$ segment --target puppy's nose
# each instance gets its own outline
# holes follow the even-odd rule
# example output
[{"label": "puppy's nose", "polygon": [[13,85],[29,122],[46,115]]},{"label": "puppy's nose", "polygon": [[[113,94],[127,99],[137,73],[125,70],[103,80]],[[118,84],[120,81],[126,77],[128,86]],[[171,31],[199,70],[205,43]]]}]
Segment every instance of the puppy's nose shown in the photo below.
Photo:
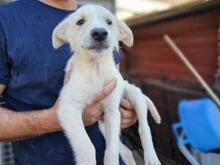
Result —
[{"label": "puppy's nose", "polygon": [[103,41],[107,38],[108,34],[108,32],[103,28],[96,28],[92,30],[91,33],[92,38],[96,41],[100,41],[99,42]]}]

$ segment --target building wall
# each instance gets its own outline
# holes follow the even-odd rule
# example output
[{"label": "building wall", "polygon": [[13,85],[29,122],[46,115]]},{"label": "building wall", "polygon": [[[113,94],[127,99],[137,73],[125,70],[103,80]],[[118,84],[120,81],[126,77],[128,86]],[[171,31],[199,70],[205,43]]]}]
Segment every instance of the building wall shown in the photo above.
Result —
[{"label": "building wall", "polygon": [[[134,47],[130,49],[128,49],[125,57],[126,71],[125,71],[133,82],[138,82],[144,91],[154,102],[162,117],[162,124],[158,126],[151,122],[150,123],[153,140],[163,165],[178,164],[185,165],[189,164],[179,150],[176,145],[175,139],[172,132],[171,125],[179,121],[177,111],[180,100],[197,98],[206,96],[201,87],[194,77],[163,39],[163,34],[169,34],[174,40],[187,57],[206,81],[211,85],[215,82],[215,77],[217,66],[217,58],[219,54],[220,47],[218,47],[219,41],[217,36],[219,29],[219,18],[220,12],[219,5],[211,8],[204,7],[197,11],[190,9],[187,13],[183,13],[164,19],[159,19],[153,22],[145,22],[132,26],[135,38]],[[137,130],[136,127],[133,131]]]},{"label": "building wall", "polygon": [[115,0],[104,0],[106,1],[100,0],[79,0],[77,1],[81,4],[89,4],[87,3],[91,4],[95,4],[93,3],[101,5],[109,9],[113,12],[115,12],[116,8],[115,10]]}]

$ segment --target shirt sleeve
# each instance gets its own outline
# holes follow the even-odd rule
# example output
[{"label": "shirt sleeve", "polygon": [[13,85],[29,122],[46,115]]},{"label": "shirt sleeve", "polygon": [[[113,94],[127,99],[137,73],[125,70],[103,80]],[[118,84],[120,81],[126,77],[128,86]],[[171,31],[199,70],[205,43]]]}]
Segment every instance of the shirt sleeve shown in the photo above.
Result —
[{"label": "shirt sleeve", "polygon": [[6,38],[2,27],[0,23],[0,84],[7,85],[9,81],[10,76],[10,72],[8,59],[6,49]]}]

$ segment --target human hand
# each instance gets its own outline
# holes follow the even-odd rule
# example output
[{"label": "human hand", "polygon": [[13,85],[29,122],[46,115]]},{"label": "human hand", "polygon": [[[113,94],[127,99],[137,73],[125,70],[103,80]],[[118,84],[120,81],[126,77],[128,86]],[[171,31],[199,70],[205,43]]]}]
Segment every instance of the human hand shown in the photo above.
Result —
[{"label": "human hand", "polygon": [[[113,79],[105,85],[103,89],[99,92],[93,101],[87,106],[83,112],[82,116],[83,122],[85,126],[89,126],[95,123],[102,118],[103,114],[102,105],[101,106],[101,101],[111,94],[112,92],[115,88],[117,83],[116,79]],[[53,115],[50,116],[53,116],[57,113],[57,111],[59,107],[59,98],[58,98],[54,105],[49,109],[50,111]]]},{"label": "human hand", "polygon": [[117,84],[117,80],[116,79],[112,79],[111,81],[107,83],[104,87],[97,95],[93,101],[88,105],[84,111],[82,116],[83,120],[85,126],[87,126],[91,125],[95,123],[102,118],[103,114],[103,112],[101,102],[103,100],[112,93],[112,92],[115,88]]},{"label": "human hand", "polygon": [[121,128],[127,128],[131,126],[136,123],[137,119],[137,115],[134,108],[129,102],[128,100],[124,99],[123,98],[120,104],[121,120]]},{"label": "human hand", "polygon": [[[102,119],[103,115],[102,107],[101,102],[103,100],[112,93],[112,92],[115,88],[117,84],[117,83],[116,79],[113,79],[105,85],[103,89],[97,95],[93,101],[88,105],[84,111],[82,116],[85,127],[91,125],[95,123],[99,120]],[[137,116],[135,111],[133,107],[126,99],[122,99],[121,104],[120,102],[121,121],[121,128],[127,128],[133,125],[137,120]],[[59,98],[51,109],[55,110],[56,112],[59,105]]]}]

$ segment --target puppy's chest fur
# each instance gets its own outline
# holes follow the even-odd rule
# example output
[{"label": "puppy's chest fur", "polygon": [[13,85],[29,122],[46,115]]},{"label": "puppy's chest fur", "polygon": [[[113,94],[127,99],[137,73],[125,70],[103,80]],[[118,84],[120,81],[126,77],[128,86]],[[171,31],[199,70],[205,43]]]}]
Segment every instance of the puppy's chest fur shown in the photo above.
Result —
[{"label": "puppy's chest fur", "polygon": [[124,90],[124,86],[123,79],[116,66],[111,56],[102,57],[88,60],[89,59],[84,59],[75,55],[73,56],[72,56],[68,63],[68,64],[70,68],[67,68],[67,70],[71,70],[70,75],[70,77],[68,82],[63,88],[61,96],[63,96],[67,102],[72,103],[78,103],[85,106],[88,105],[97,94],[97,93],[101,91],[106,83],[115,78],[117,79],[117,85],[114,91],[118,93],[120,95],[122,95]]}]

